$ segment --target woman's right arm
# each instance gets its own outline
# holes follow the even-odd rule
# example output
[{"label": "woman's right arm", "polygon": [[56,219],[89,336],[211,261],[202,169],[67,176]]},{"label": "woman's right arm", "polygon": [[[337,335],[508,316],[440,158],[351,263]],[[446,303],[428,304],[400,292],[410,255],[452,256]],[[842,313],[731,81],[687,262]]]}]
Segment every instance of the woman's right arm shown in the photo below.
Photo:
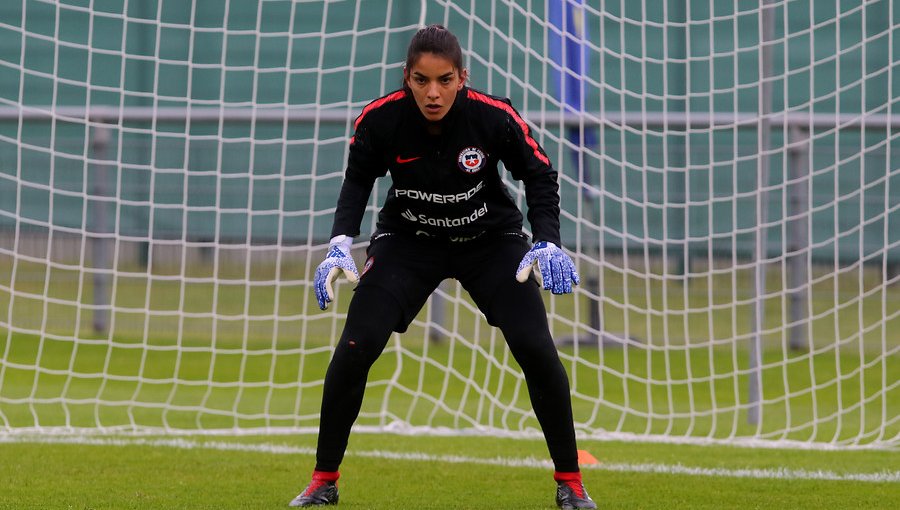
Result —
[{"label": "woman's right arm", "polygon": [[376,179],[387,174],[387,170],[376,147],[376,142],[365,123],[360,123],[350,144],[348,163],[336,208],[331,236],[345,235],[353,238],[360,234],[360,225]]}]

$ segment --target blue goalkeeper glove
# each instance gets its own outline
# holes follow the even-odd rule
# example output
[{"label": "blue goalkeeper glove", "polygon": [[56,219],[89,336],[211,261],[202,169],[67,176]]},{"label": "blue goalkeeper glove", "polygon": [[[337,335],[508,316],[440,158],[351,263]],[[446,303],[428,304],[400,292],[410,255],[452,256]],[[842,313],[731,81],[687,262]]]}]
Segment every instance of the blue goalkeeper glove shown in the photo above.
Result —
[{"label": "blue goalkeeper glove", "polygon": [[533,268],[537,267],[536,275],[544,290],[549,290],[554,294],[567,294],[573,291],[573,283],[576,285],[580,283],[580,279],[572,259],[560,248],[551,242],[539,241],[532,248],[523,258],[518,267],[515,278],[520,282],[526,282]]},{"label": "blue goalkeeper glove", "polygon": [[350,250],[352,243],[352,238],[344,235],[340,235],[332,238],[325,260],[317,267],[314,278],[314,290],[320,309],[325,310],[334,297],[333,283],[341,272],[352,284],[359,280],[359,275],[355,264],[350,254]]}]

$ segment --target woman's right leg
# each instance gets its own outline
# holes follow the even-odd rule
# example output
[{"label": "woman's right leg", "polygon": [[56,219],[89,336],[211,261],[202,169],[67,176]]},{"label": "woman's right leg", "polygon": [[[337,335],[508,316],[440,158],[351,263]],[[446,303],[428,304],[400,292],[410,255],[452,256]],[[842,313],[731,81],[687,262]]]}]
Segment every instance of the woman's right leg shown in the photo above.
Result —
[{"label": "woman's right leg", "polygon": [[367,252],[367,261],[350,303],[344,328],[325,376],[317,453],[316,471],[336,472],[344,456],[351,427],[358,416],[361,407],[369,370],[381,353],[394,331],[403,333],[444,276],[445,250],[440,246],[403,235],[385,234],[374,236]]},{"label": "woman's right leg", "polygon": [[344,329],[333,355],[325,376],[315,470],[331,472],[338,471],[346,449],[351,428],[359,413],[363,398],[369,370],[383,350],[397,324],[401,322],[403,311],[399,303],[390,293],[376,286],[361,286],[355,291],[349,307]]}]

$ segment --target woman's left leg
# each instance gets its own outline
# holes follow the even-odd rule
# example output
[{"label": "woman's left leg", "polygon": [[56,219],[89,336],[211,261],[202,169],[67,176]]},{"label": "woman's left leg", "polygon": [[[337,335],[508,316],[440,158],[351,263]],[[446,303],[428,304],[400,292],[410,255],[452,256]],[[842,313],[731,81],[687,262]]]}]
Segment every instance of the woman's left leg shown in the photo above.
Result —
[{"label": "woman's left leg", "polygon": [[558,472],[578,472],[577,453],[568,376],[560,360],[550,332],[540,288],[533,278],[521,284],[515,278],[516,269],[521,259],[531,246],[522,235],[502,234],[455,246],[456,276],[474,299],[490,324],[499,328],[503,334],[511,352],[523,371],[534,411],[543,431],[551,457]]},{"label": "woman's left leg", "polygon": [[536,283],[531,281],[520,283],[514,280],[499,291],[489,306],[493,322],[502,331],[511,352],[523,371],[534,411],[543,431],[551,458],[558,472],[579,472],[569,383],[567,374],[560,360],[549,329],[545,308]]}]

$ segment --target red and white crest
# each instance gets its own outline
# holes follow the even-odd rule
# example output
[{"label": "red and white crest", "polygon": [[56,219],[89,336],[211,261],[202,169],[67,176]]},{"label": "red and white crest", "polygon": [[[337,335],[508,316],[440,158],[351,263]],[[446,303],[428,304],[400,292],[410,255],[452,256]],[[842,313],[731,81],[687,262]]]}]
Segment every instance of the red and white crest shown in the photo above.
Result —
[{"label": "red and white crest", "polygon": [[459,168],[465,172],[470,174],[478,172],[485,165],[485,154],[480,149],[473,147],[468,147],[459,152],[458,160]]}]

